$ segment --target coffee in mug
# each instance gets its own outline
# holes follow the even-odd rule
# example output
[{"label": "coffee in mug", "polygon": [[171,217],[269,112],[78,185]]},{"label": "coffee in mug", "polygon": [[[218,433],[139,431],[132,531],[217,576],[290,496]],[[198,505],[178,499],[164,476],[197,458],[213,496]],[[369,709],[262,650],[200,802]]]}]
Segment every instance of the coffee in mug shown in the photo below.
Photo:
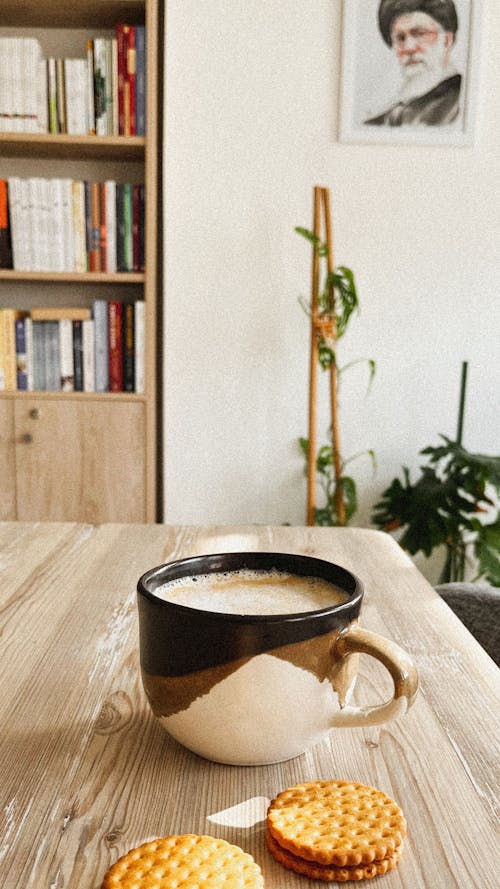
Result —
[{"label": "coffee in mug", "polygon": [[[404,714],[413,701],[417,687],[417,673],[408,655],[394,643],[360,627],[358,622],[363,596],[362,582],[344,567],[308,556],[278,553],[225,553],[178,560],[147,571],[138,581],[138,600],[142,681],[153,713],[175,739],[202,757],[229,764],[252,765],[276,762],[297,756],[329,735],[334,728],[381,724]],[[380,660],[389,671],[394,683],[394,696],[385,704],[360,709],[350,703],[356,679],[358,655],[362,651]]]}]

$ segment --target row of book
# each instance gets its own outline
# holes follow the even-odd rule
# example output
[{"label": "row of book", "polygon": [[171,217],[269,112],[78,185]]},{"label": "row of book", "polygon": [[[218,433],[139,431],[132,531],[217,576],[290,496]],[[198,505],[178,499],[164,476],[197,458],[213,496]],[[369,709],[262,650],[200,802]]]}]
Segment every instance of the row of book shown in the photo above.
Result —
[{"label": "row of book", "polygon": [[65,133],[73,135],[145,135],[146,123],[146,32],[144,26],[120,23],[115,26],[114,37],[96,37],[88,41],[81,58],[44,58],[39,40],[29,37],[0,37],[0,131],[51,133]]},{"label": "row of book", "polygon": [[32,308],[30,312],[9,308],[0,309],[0,390],[25,391],[144,392],[145,301],[125,302],[95,299],[91,308],[65,307],[60,308],[46,307]]},{"label": "row of book", "polygon": [[118,183],[113,180],[94,182],[76,180],[11,177],[0,181],[0,268],[12,268],[19,271],[91,272],[144,272],[145,228],[145,185],[132,183]]}]

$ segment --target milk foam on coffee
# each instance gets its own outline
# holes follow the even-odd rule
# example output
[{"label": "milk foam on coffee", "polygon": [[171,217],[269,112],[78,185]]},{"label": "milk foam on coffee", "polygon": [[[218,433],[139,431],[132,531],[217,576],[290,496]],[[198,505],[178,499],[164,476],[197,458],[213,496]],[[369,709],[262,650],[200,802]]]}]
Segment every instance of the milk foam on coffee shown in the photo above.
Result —
[{"label": "milk foam on coffee", "polygon": [[343,604],[349,598],[345,592],[323,578],[294,575],[279,571],[260,571],[247,569],[231,572],[217,572],[178,578],[155,589],[156,596],[167,601],[193,608],[221,613],[248,615],[271,615],[301,613]]}]

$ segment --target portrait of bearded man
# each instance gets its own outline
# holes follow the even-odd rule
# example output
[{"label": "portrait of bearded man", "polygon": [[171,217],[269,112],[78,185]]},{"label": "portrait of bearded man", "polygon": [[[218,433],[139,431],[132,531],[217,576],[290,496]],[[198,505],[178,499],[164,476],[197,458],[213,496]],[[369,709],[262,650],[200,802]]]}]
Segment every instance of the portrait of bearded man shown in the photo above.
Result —
[{"label": "portrait of bearded man", "polygon": [[381,112],[364,120],[365,125],[396,127],[408,125],[429,126],[440,126],[453,124],[458,118],[461,110],[462,75],[455,69],[452,56],[459,24],[455,3],[451,0],[381,0],[378,11],[378,25],[382,38],[397,60],[401,77],[398,99]]}]

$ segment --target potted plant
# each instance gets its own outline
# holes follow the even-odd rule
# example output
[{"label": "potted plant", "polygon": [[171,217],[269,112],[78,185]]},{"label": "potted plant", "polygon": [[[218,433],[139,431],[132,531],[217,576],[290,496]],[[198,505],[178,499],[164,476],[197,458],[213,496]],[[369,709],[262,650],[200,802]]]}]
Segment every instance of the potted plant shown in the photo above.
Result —
[{"label": "potted plant", "polygon": [[462,444],[462,439],[467,363],[463,362],[457,438],[456,442],[441,434],[442,443],[424,448],[420,453],[428,457],[427,464],[420,467],[421,476],[412,484],[408,468],[403,466],[403,481],[396,477],[384,492],[381,500],[375,505],[372,520],[378,528],[391,532],[398,531],[400,545],[412,555],[420,551],[429,557],[435,548],[441,546],[445,547],[445,559],[439,583],[464,581],[467,564],[475,560],[478,572],[473,580],[481,578],[495,586],[500,586],[500,523],[499,508],[492,495],[500,496],[500,457],[469,453]]}]

